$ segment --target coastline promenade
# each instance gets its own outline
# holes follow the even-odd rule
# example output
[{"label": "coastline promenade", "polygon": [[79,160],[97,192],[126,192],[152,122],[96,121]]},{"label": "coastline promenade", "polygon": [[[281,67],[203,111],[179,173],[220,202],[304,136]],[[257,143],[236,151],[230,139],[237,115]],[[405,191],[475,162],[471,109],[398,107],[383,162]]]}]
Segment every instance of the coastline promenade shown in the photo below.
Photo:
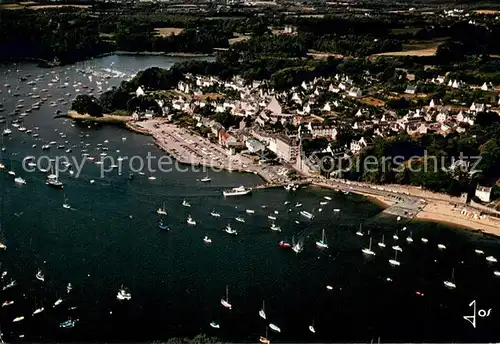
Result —
[{"label": "coastline promenade", "polygon": [[245,172],[257,174],[266,182],[268,187],[272,187],[284,185],[291,182],[286,176],[286,169],[279,166],[261,166],[254,159],[238,154],[230,155],[227,150],[211,142],[206,138],[191,133],[186,129],[165,122],[160,120],[150,120],[133,123],[129,121],[128,126],[131,130],[135,130],[143,134],[148,133],[153,136],[156,145],[174,158],[180,163],[206,167],[215,170],[226,170],[230,172]]}]

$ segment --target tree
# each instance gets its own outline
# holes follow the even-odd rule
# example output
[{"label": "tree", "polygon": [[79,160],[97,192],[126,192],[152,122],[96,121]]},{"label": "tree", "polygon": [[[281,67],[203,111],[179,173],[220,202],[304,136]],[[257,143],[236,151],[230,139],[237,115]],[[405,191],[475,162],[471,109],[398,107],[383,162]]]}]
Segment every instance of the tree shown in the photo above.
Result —
[{"label": "tree", "polygon": [[87,114],[91,116],[98,117],[102,117],[102,112],[103,114],[102,108],[99,102],[95,97],[87,95],[78,95],[73,102],[71,109],[81,114]]}]

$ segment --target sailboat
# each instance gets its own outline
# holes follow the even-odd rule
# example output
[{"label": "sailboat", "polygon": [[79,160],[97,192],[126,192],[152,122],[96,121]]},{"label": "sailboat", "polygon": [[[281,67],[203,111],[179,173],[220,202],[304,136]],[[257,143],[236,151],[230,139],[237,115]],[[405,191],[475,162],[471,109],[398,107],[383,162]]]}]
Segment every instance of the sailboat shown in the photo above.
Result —
[{"label": "sailboat", "polygon": [[269,344],[271,343],[269,339],[267,338],[268,336],[268,330],[266,326],[266,332],[265,336],[260,336],[259,339],[260,343],[265,344]]},{"label": "sailboat", "polygon": [[167,213],[165,208],[165,204],[164,202],[162,208],[158,208],[157,210],[157,214],[160,215],[167,215]]},{"label": "sailboat", "polygon": [[262,319],[266,320],[265,305],[265,301],[263,301],[262,307],[263,308],[259,310],[259,315]]},{"label": "sailboat", "polygon": [[191,205],[184,199],[182,203],[183,206],[187,207],[191,207]]},{"label": "sailboat", "polygon": [[312,323],[309,327],[310,332],[314,334],[316,333],[316,331],[314,327],[314,319],[313,317]]},{"label": "sailboat", "polygon": [[194,225],[192,226],[196,225],[196,221],[192,219],[191,215],[189,215],[187,221],[187,223],[190,225]]},{"label": "sailboat", "polygon": [[372,238],[370,235],[369,247],[367,248],[362,249],[362,251],[363,253],[369,255],[373,255],[374,257],[375,253],[375,252],[371,250],[372,244]]},{"label": "sailboat", "polygon": [[237,235],[238,234],[237,231],[231,228],[230,224],[229,224],[225,227],[224,231],[229,234],[233,235]]},{"label": "sailboat", "polygon": [[456,287],[454,275],[454,269],[452,269],[451,281],[445,281],[443,282],[446,287],[450,289],[455,289]]},{"label": "sailboat", "polygon": [[66,195],[64,198],[63,208],[68,209],[70,209],[71,208],[67,201]]},{"label": "sailboat", "polygon": [[210,324],[211,327],[217,329],[221,328],[220,327],[220,325],[214,321],[213,320]]},{"label": "sailboat", "polygon": [[397,259],[397,255],[398,251],[395,251],[395,257],[394,259],[390,259],[389,262],[392,266],[400,266],[400,262]]},{"label": "sailboat", "polygon": [[165,225],[161,219],[159,223],[159,228],[163,230],[169,230],[169,229],[168,225]]},{"label": "sailboat", "polygon": [[299,240],[296,244],[293,236],[292,238],[292,249],[295,253],[299,254],[298,253],[302,252],[303,248],[303,243]]},{"label": "sailboat", "polygon": [[412,237],[412,233],[410,231],[410,234],[406,239],[408,243],[412,243],[413,241]]},{"label": "sailboat", "polygon": [[325,229],[323,229],[322,232],[322,238],[321,240],[316,242],[316,246],[321,249],[326,248],[328,248],[328,245],[326,241],[325,233]]},{"label": "sailboat", "polygon": [[220,217],[220,213],[215,212],[215,210],[212,210],[210,214],[211,216],[216,217]]},{"label": "sailboat", "polygon": [[44,280],[44,276],[42,270],[38,270],[38,272],[36,274],[36,278],[41,281],[43,282]]},{"label": "sailboat", "polygon": [[360,224],[358,231],[357,230],[356,235],[361,236],[363,236],[364,235],[362,231],[361,232],[362,226],[362,224]]},{"label": "sailboat", "polygon": [[228,287],[226,284],[226,295],[225,300],[223,297],[220,301],[222,306],[226,308],[231,310],[232,309],[232,305],[229,303],[228,294]]},{"label": "sailboat", "polygon": [[384,234],[382,237],[382,241],[378,243],[378,246],[382,248],[385,248],[386,246],[384,242]]}]

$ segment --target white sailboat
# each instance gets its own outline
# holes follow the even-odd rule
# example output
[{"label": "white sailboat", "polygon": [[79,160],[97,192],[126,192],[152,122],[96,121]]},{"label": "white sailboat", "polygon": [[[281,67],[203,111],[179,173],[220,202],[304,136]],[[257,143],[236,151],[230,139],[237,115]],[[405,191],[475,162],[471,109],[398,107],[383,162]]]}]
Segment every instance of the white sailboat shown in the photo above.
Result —
[{"label": "white sailboat", "polygon": [[209,244],[213,242],[212,241],[208,236],[205,236],[203,239],[203,240],[205,244]]},{"label": "white sailboat", "polygon": [[316,242],[316,246],[321,249],[328,248],[328,245],[326,241],[325,233],[325,229],[323,229],[322,232],[322,238],[321,240]]},{"label": "white sailboat", "polygon": [[382,241],[378,243],[378,246],[382,248],[385,248],[386,246],[384,242],[384,234],[382,237]]},{"label": "white sailboat", "polygon": [[266,320],[266,316],[267,318],[265,311],[265,301],[263,301],[262,307],[263,308],[259,310],[259,315],[262,319]]},{"label": "white sailboat", "polygon": [[232,229],[230,224],[228,222],[228,224],[224,229],[225,232],[232,235],[236,235],[238,234],[236,230]]},{"label": "white sailboat", "polygon": [[295,253],[299,254],[298,253],[302,252],[303,248],[303,244],[300,239],[299,241],[295,243],[295,240],[293,236],[292,239],[292,249]]},{"label": "white sailboat", "polygon": [[211,327],[217,329],[221,328],[220,327],[220,325],[214,321],[213,320],[210,324]]},{"label": "white sailboat", "polygon": [[187,207],[191,207],[190,203],[189,203],[184,199],[182,203],[183,206]]},{"label": "white sailboat", "polygon": [[358,231],[357,230],[356,235],[361,236],[363,236],[364,235],[361,229],[362,229],[362,224],[360,224]]},{"label": "white sailboat", "polygon": [[196,221],[192,219],[194,218],[191,217],[191,215],[189,215],[187,221],[187,223],[190,225],[194,225],[192,226],[196,225]]},{"label": "white sailboat", "polygon": [[412,233],[410,231],[410,235],[406,238],[406,240],[408,243],[412,243],[413,241],[412,237]]},{"label": "white sailboat", "polygon": [[44,280],[44,275],[42,271],[43,270],[38,270],[38,272],[36,274],[36,278],[41,281],[43,282]]},{"label": "white sailboat", "polygon": [[226,293],[225,300],[223,297],[220,301],[222,306],[226,308],[231,310],[232,309],[232,305],[229,303],[228,292],[228,287],[226,284]]},{"label": "white sailboat", "polygon": [[63,208],[65,209],[69,209],[71,208],[67,201],[66,195],[64,198]]},{"label": "white sailboat", "polygon": [[372,246],[372,237],[370,237],[369,246],[370,247],[362,249],[362,253],[363,253],[367,255],[373,255],[374,257],[375,253],[371,248]]},{"label": "white sailboat", "polygon": [[309,331],[314,334],[316,333],[316,331],[314,325],[314,319],[313,317],[312,323],[313,324],[309,325]]},{"label": "white sailboat", "polygon": [[165,203],[164,202],[162,208],[158,208],[157,210],[157,214],[160,215],[167,215],[167,212],[165,207]]},{"label": "white sailboat", "polygon": [[220,213],[216,212],[213,210],[212,210],[210,214],[211,216],[215,217],[219,217],[221,216]]},{"label": "white sailboat", "polygon": [[400,262],[397,259],[397,255],[398,251],[395,251],[395,257],[394,259],[390,259],[389,262],[392,266],[400,266]]},{"label": "white sailboat", "polygon": [[455,289],[456,287],[454,273],[454,269],[452,269],[452,273],[451,278],[448,282],[448,280],[443,282],[446,287],[450,289]]}]

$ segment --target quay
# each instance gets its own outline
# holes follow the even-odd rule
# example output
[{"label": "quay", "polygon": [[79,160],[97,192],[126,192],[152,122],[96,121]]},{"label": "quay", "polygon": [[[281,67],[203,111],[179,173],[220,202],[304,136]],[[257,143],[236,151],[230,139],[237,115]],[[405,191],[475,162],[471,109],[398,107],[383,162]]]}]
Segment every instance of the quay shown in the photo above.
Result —
[{"label": "quay", "polygon": [[212,142],[208,139],[188,131],[188,130],[166,122],[162,120],[153,120],[132,123],[127,123],[129,129],[153,136],[155,145],[173,157],[178,163],[183,164],[208,168],[215,170],[225,170],[231,172],[240,172],[253,173],[259,175],[266,183],[267,187],[274,187],[283,186],[292,182],[284,173],[288,170],[282,166],[269,166],[259,165],[254,158],[238,154],[231,155],[221,146]]}]

